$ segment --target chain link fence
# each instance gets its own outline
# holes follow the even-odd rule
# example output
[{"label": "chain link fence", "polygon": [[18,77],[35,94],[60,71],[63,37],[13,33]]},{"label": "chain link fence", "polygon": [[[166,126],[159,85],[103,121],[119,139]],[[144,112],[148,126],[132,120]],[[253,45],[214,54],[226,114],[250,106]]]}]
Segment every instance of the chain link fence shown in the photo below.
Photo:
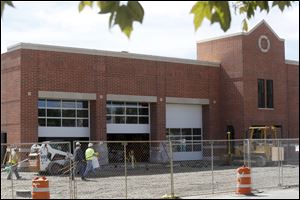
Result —
[{"label": "chain link fence", "polygon": [[48,179],[50,194],[50,198],[65,199],[71,198],[74,192],[71,188],[72,181],[70,179],[71,172],[70,174],[67,169],[69,168],[72,158],[70,143],[60,142],[52,142],[50,143],[26,143],[9,145],[11,144],[1,144],[1,199],[10,198],[31,198],[31,192],[38,192],[42,190],[48,190],[43,188],[39,188],[39,185],[33,185],[33,179],[37,177],[46,177],[45,183]]},{"label": "chain link fence", "polygon": [[[75,171],[74,169],[76,198],[159,198],[163,195],[170,192],[170,163],[171,159],[169,157],[169,142],[163,141],[150,142],[124,141],[105,142],[99,141],[82,142],[81,140],[80,145],[76,147],[81,149],[74,154]],[[96,156],[99,166],[93,170],[88,171],[87,168],[88,163],[85,162],[88,156],[87,151],[90,145],[98,155]],[[84,154],[85,161],[82,162],[85,167],[83,170],[75,165],[83,160],[81,155],[76,156],[77,152],[80,154]],[[78,142],[74,142],[75,147]]]},{"label": "chain link fence", "polygon": [[247,141],[250,146],[247,161],[251,167],[252,172],[252,176],[253,188],[258,189],[274,187],[280,186],[283,187],[295,186],[299,186],[299,139],[282,139],[278,140],[259,140]]},{"label": "chain link fence", "polygon": [[[71,150],[71,144],[58,142],[14,145],[1,144],[1,159],[2,163],[1,178],[1,198],[18,198],[22,191],[32,191],[32,179],[37,176],[45,176],[49,181],[50,198],[94,199],[105,198],[161,198],[166,195],[179,197],[235,191],[237,182],[236,169],[244,165],[251,167],[252,189],[257,190],[269,187],[284,187],[299,186],[299,139],[277,139],[275,140],[216,140],[182,141],[178,140],[166,141],[86,141],[74,142]],[[19,155],[17,168],[21,179],[17,179],[13,168],[8,163],[12,153],[16,148]],[[7,180],[10,170],[12,174],[11,179]]]}]

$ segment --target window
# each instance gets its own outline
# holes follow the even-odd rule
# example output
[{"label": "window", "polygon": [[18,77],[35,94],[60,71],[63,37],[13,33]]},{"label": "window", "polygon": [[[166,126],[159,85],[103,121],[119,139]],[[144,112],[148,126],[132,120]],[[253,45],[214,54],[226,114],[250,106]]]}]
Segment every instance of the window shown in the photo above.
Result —
[{"label": "window", "polygon": [[274,107],[273,102],[273,80],[270,80],[258,79],[258,108],[272,108]]},{"label": "window", "polygon": [[273,80],[266,80],[266,84],[267,98],[267,108],[273,108]]},{"label": "window", "polygon": [[173,151],[176,152],[184,152],[201,151],[202,147],[202,142],[201,144],[202,139],[201,128],[170,128],[166,130],[167,132],[167,138],[168,140],[172,140],[173,147]]},{"label": "window", "polygon": [[107,101],[107,108],[106,106],[107,113],[106,117],[107,121],[107,124],[149,124],[149,103],[129,102],[128,102]]},{"label": "window", "polygon": [[265,95],[264,80],[262,79],[258,79],[258,107],[260,108],[264,108],[265,106]]},{"label": "window", "polygon": [[58,127],[89,127],[89,105],[88,101],[74,100],[40,99],[39,98],[38,105],[38,122],[39,126]]}]

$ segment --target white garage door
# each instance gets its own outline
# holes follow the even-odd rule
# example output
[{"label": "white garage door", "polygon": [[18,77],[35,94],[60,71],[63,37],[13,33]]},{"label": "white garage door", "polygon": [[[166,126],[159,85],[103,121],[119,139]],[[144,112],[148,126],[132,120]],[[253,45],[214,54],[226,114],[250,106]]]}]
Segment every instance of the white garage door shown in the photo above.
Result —
[{"label": "white garage door", "polygon": [[177,104],[167,104],[166,107],[166,127],[169,128],[202,128],[202,107],[201,105],[197,105]]},{"label": "white garage door", "polygon": [[202,105],[180,104],[166,104],[166,117],[167,139],[172,140],[173,148],[173,158],[175,161],[186,160],[202,160],[202,142],[201,144],[202,136]]}]

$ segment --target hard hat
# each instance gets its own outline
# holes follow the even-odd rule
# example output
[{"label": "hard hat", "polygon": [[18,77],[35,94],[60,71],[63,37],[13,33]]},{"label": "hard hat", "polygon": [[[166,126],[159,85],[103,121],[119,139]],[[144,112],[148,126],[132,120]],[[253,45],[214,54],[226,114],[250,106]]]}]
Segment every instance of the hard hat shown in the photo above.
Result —
[{"label": "hard hat", "polygon": [[81,145],[80,142],[76,142],[76,146],[80,146]]},{"label": "hard hat", "polygon": [[93,145],[94,144],[90,143],[89,142],[88,147],[92,147]]}]

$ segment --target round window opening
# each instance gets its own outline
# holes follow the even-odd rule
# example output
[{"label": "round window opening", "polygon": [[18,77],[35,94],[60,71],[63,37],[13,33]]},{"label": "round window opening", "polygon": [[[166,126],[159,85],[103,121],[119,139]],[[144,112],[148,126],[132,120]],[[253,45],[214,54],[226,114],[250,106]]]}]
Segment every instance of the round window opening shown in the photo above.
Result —
[{"label": "round window opening", "polygon": [[267,36],[264,35],[260,36],[260,37],[258,41],[258,45],[261,51],[265,53],[269,51],[270,47],[270,42]]}]

